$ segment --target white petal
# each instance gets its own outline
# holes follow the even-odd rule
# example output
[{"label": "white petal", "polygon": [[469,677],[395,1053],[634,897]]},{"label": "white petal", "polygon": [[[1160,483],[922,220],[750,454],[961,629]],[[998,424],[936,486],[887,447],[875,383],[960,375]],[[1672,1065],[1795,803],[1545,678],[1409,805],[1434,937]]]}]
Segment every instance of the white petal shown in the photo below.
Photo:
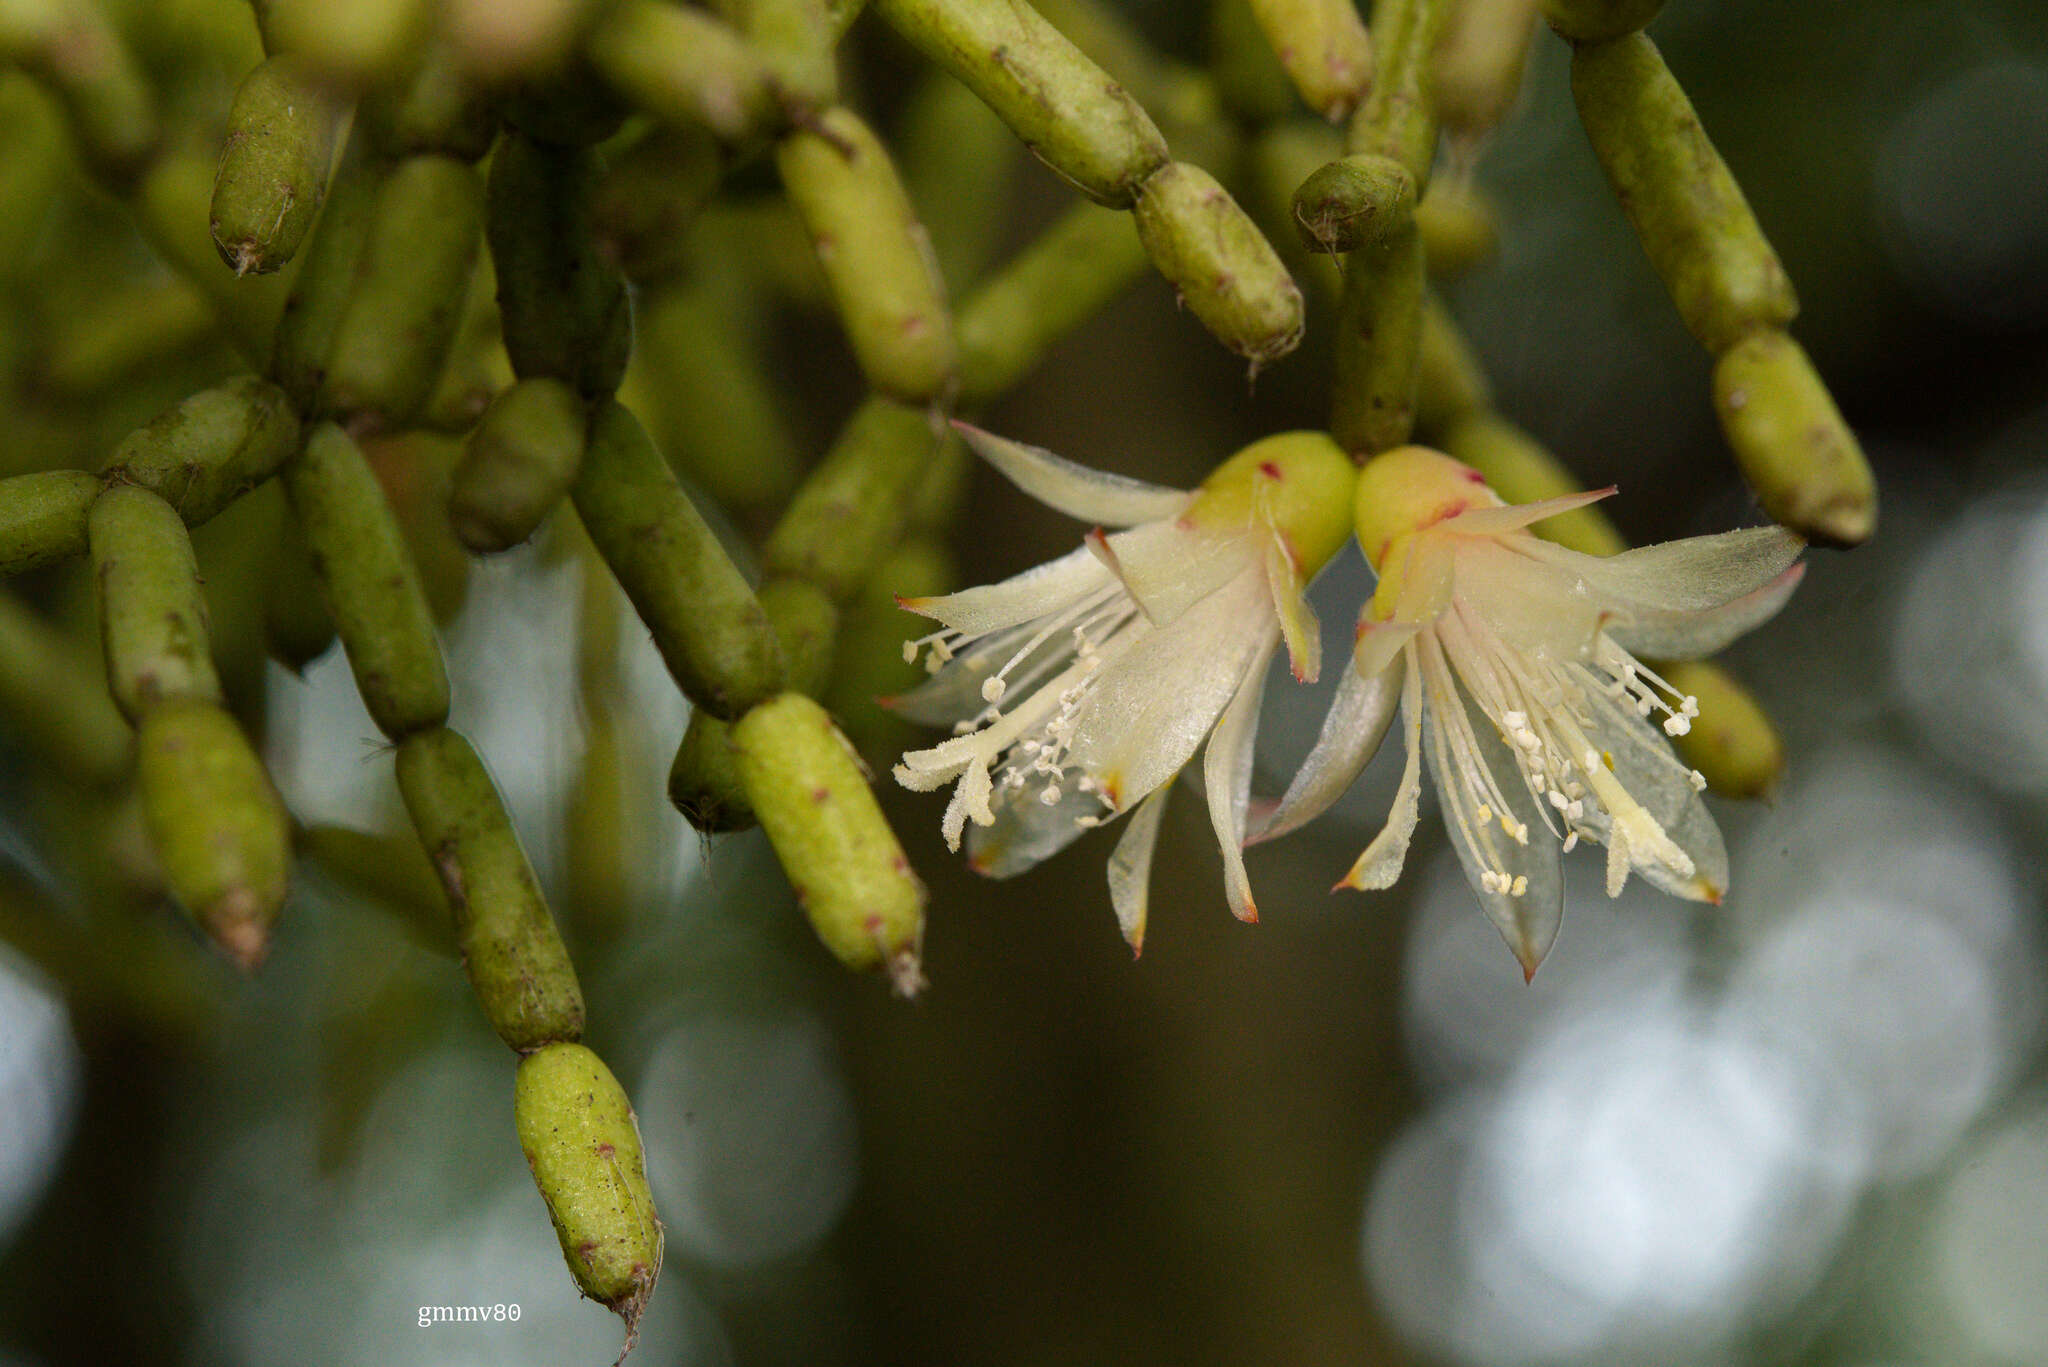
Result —
[{"label": "white petal", "polygon": [[971,827],[966,836],[969,868],[991,879],[1005,879],[1023,872],[1071,844],[1089,829],[1080,819],[1107,817],[1107,810],[1101,800],[1070,782],[1059,784],[1060,800],[1050,805],[1041,800],[1045,787],[1043,776],[1020,790],[1008,790],[991,804],[994,818],[991,825]]},{"label": "white petal", "polygon": [[1088,546],[1115,573],[1151,621],[1164,625],[1257,563],[1258,550],[1244,530],[1222,531],[1182,526],[1178,521],[1169,520],[1149,523],[1109,535],[1090,534]]},{"label": "white petal", "polygon": [[1355,640],[1351,672],[1361,677],[1377,677],[1388,669],[1422,628],[1422,624],[1395,621],[1375,622],[1361,616]]},{"label": "white petal", "polygon": [[1253,824],[1247,843],[1256,843],[1287,834],[1320,815],[1347,791],[1379,746],[1396,713],[1405,671],[1402,657],[1397,655],[1388,666],[1369,678],[1346,668],[1316,743],[1277,804]]},{"label": "white petal", "polygon": [[1796,563],[1759,589],[1717,607],[1695,612],[1656,613],[1639,611],[1610,623],[1607,629],[1616,642],[1633,653],[1661,659],[1690,659],[1711,655],[1776,615],[1804,576],[1805,565]]},{"label": "white petal", "polygon": [[[1430,720],[1427,751],[1450,839],[1476,897],[1530,979],[1553,945],[1562,920],[1563,894],[1560,852],[1527,785],[1514,777],[1520,768],[1492,725],[1453,686],[1447,699],[1435,687],[1429,691]],[[1472,746],[1477,762],[1493,775],[1508,812],[1479,812],[1453,758],[1452,727],[1463,727],[1460,736]],[[1516,841],[1504,828],[1502,817],[1511,817],[1521,826],[1525,839]]]},{"label": "white petal", "polygon": [[1536,540],[1516,543],[1523,553],[1573,572],[1603,607],[1652,612],[1697,612],[1712,609],[1755,592],[1779,577],[1796,560],[1806,543],[1782,527],[1768,526],[1664,542],[1605,557],[1588,556]]},{"label": "white petal", "polygon": [[1212,824],[1223,856],[1226,894],[1233,914],[1242,921],[1255,922],[1258,916],[1242,857],[1254,747],[1266,670],[1280,637],[1277,625],[1269,630],[1264,647],[1246,664],[1236,693],[1209,741],[1204,756],[1204,782]]},{"label": "white petal", "polygon": [[1421,682],[1412,652],[1408,658],[1401,694],[1401,709],[1404,726],[1406,754],[1404,768],[1387,823],[1337,886],[1366,890],[1390,888],[1398,881],[1419,815],[1422,701]]},{"label": "white petal", "polygon": [[1269,587],[1289,654],[1291,671],[1297,682],[1314,683],[1320,674],[1321,648],[1319,619],[1304,597],[1305,586],[1284,540],[1277,531],[1268,527],[1264,552],[1264,561]]},{"label": "white petal", "polygon": [[1472,508],[1434,525],[1436,530],[1464,535],[1493,535],[1518,530],[1547,519],[1605,499],[1618,491],[1615,485],[1601,489],[1586,491],[1530,503]]},{"label": "white petal", "polygon": [[973,636],[1013,627],[1068,606],[1111,582],[1110,572],[1084,547],[1055,560],[1035,567],[1002,582],[935,597],[899,599],[902,607]]},{"label": "white petal", "polygon": [[1112,903],[1122,933],[1135,955],[1141,952],[1148,919],[1150,870],[1163,818],[1173,784],[1171,780],[1160,785],[1139,805],[1108,861],[1107,873]]},{"label": "white petal", "polygon": [[[1690,780],[1690,770],[1677,760],[1663,734],[1634,713],[1603,699],[1589,707],[1585,736],[1612,761],[1612,776],[1694,867],[1681,873],[1660,862],[1646,839],[1629,840],[1629,858],[1635,871],[1665,891],[1694,900],[1718,902],[1728,886],[1728,857],[1719,828]],[[1596,825],[1609,826],[1606,813],[1599,813]],[[1598,836],[1612,845],[1612,828]]]},{"label": "white petal", "polygon": [[1067,761],[1097,779],[1121,811],[1170,778],[1193,755],[1235,693],[1247,662],[1269,636],[1272,614],[1262,571],[1255,564],[1224,590],[1209,597],[1168,625],[1150,630],[1104,669],[1074,717],[1075,733]]},{"label": "white petal", "polygon": [[952,424],[971,448],[1015,485],[1041,503],[1082,521],[1117,527],[1177,517],[1195,497],[1192,493],[1093,469],[1065,459],[1043,449],[1012,441],[957,421]]}]

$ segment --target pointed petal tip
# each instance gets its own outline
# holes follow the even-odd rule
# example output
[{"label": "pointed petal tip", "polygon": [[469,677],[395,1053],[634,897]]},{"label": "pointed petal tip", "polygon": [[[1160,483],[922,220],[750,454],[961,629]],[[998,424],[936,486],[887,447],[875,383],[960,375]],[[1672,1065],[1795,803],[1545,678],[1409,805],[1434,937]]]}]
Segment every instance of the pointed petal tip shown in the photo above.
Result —
[{"label": "pointed petal tip", "polygon": [[1247,924],[1259,924],[1259,914],[1256,904],[1250,897],[1246,897],[1241,905],[1233,905],[1231,909],[1234,916],[1241,922]]}]

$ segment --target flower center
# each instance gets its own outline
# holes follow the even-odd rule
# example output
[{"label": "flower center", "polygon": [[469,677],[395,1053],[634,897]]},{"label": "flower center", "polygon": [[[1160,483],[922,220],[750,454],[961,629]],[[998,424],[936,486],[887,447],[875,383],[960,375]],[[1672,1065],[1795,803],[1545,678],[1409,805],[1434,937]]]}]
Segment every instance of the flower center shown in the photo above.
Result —
[{"label": "flower center", "polygon": [[[1102,669],[1126,650],[1144,629],[1137,604],[1114,580],[1039,619],[978,637],[950,627],[904,644],[905,661],[914,663],[923,651],[926,670],[934,675],[947,668],[965,671],[967,684],[977,680],[983,707],[954,724],[955,745],[971,752],[962,758],[989,773],[988,798],[1013,799],[1042,778],[1037,797],[1046,807],[1058,805],[1066,795],[1067,755],[1075,738],[1078,715]],[[1091,776],[1081,774],[1073,790],[1098,797],[1106,809],[1115,804]],[[1006,713],[1002,704],[1014,694],[1020,700]],[[1099,818],[1083,815],[1079,822],[1093,826]]]},{"label": "flower center", "polygon": [[[1699,712],[1696,698],[1681,693],[1601,632],[1584,660],[1558,661],[1511,648],[1461,601],[1424,634],[1441,653],[1430,698],[1443,720],[1440,770],[1455,777],[1473,826],[1472,845],[1484,855],[1495,847],[1486,829],[1494,822],[1517,844],[1527,844],[1528,826],[1514,816],[1449,679],[1451,666],[1480,709],[1497,729],[1542,822],[1570,851],[1584,834],[1625,851],[1624,858],[1656,861],[1682,879],[1693,874],[1693,863],[1617,775],[1617,755],[1589,738],[1596,734],[1627,750],[1622,767],[1633,773],[1681,778],[1694,793],[1705,787],[1704,777],[1629,726],[1662,711],[1667,735],[1683,735]],[[1482,880],[1487,889],[1520,895],[1504,859],[1494,856],[1492,876]],[[1425,680],[1433,672],[1425,654]]]}]

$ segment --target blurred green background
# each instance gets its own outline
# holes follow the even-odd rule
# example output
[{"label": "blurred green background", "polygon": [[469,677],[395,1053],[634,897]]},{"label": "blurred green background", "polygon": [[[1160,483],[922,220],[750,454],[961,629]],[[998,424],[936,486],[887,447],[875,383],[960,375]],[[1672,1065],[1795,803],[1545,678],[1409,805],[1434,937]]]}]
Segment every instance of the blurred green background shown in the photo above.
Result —
[{"label": "blurred green background", "polygon": [[[1192,801],[1168,815],[1145,957],[1132,963],[1108,910],[1101,835],[1010,883],[976,881],[937,840],[938,800],[889,790],[884,802],[933,893],[925,995],[909,1004],[836,970],[812,941],[758,833],[703,842],[655,797],[686,714],[651,651],[632,642],[632,916],[620,934],[579,944],[594,1043],[637,1101],[669,1255],[635,1361],[690,1364],[1415,1363],[2048,1363],[2048,981],[2042,883],[2048,736],[2048,12],[2035,0],[1676,0],[1652,29],[1791,271],[1805,308],[1797,328],[1880,470],[1880,534],[1854,554],[1821,553],[1788,611],[1731,655],[1785,729],[1792,772],[1772,804],[1717,807],[1736,865],[1723,908],[1598,894],[1597,855],[1578,856],[1564,935],[1532,988],[1476,909],[1432,822],[1397,892],[1326,893],[1383,816],[1396,763],[1385,756],[1330,818],[1249,858],[1265,922],[1231,921],[1207,824]],[[513,1137],[506,1062],[458,975],[356,894],[307,878],[260,977],[246,982],[198,952],[146,1013],[69,993],[0,949],[0,1363],[601,1363],[617,1351],[617,1321],[576,1297]],[[1640,542],[1755,520],[1720,446],[1707,372],[1608,194],[1571,113],[1562,44],[1541,35],[1518,113],[1457,163],[1498,205],[1500,257],[1449,291],[1508,412],[1595,483],[1619,483],[1614,516]],[[985,425],[1099,467],[1186,484],[1247,439],[1323,420],[1329,315],[1313,302],[1308,343],[1253,384],[1150,277],[1055,354]],[[488,760],[560,904],[562,815],[582,742],[571,655],[575,568],[525,552],[475,567],[447,635],[461,725]],[[82,402],[47,383],[49,347],[147,259],[110,208],[83,201],[5,270],[13,326],[0,331],[0,444],[17,470],[70,442],[110,441],[223,365],[217,341]],[[332,654],[298,677],[270,670],[267,753],[298,817],[393,825],[389,762]],[[830,317],[786,303],[762,336],[792,426],[815,453],[858,393]],[[1000,578],[1071,548],[1078,530],[979,471],[954,542],[968,583]],[[37,804],[10,751],[0,750],[0,896],[65,900],[46,853],[70,816]],[[1260,773],[1274,791],[1316,733],[1321,694],[1272,683]],[[1022,244],[1071,194],[1021,154],[1007,185],[974,184]],[[1202,61],[1201,7],[1153,0],[1126,8],[1162,50]],[[869,103],[888,111],[913,61],[865,27],[857,34]],[[1355,554],[1333,566],[1314,595],[1334,632],[1369,587]],[[518,1323],[420,1326],[422,1305],[518,1304]]]}]

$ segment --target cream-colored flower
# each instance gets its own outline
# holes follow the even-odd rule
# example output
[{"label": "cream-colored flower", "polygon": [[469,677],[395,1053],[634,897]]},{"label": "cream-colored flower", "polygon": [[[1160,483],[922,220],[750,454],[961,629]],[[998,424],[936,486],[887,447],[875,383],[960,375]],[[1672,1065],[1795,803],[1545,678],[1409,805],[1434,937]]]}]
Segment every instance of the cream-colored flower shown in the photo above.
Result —
[{"label": "cream-colored flower", "polygon": [[1360,620],[1354,658],[1316,747],[1280,802],[1255,823],[1254,841],[1296,829],[1339,797],[1376,749],[1400,702],[1408,756],[1391,816],[1339,886],[1379,890],[1398,879],[1417,818],[1420,763],[1426,754],[1453,844],[1483,907],[1531,976],[1554,941],[1562,913],[1561,855],[1583,839],[1607,846],[1607,891],[1614,896],[1632,871],[1680,897],[1719,902],[1727,884],[1727,858],[1718,828],[1698,796],[1705,781],[1675,757],[1666,738],[1686,733],[1699,708],[1636,658],[1689,658],[1713,652],[1775,614],[1801,578],[1801,539],[1775,526],[1669,542],[1602,558],[1563,549],[1529,533],[1529,525],[1611,494],[1611,489],[1524,505],[1505,506],[1477,472],[1437,452],[1409,446],[1378,456],[1362,470],[1356,489],[1358,541],[1381,579]]},{"label": "cream-colored flower", "polygon": [[1253,742],[1267,665],[1284,639],[1296,678],[1312,679],[1319,669],[1319,633],[1302,590],[1346,539],[1356,471],[1346,456],[1321,433],[1289,433],[1261,440],[1227,460],[1195,491],[1170,489],[1090,470],[1045,452],[960,426],[975,450],[1026,492],[1057,510],[1098,525],[1075,552],[1001,583],[902,604],[941,623],[942,629],[905,647],[908,659],[924,653],[931,680],[892,703],[911,719],[954,727],[954,739],[905,754],[894,775],[913,790],[955,785],[941,828],[955,849],[967,830],[971,866],[995,878],[1020,873],[1091,828],[1137,808],[1109,863],[1109,883],[1119,924],[1135,951],[1143,944],[1150,867],[1170,782],[1208,738],[1203,770],[1211,816],[1223,854],[1229,903],[1240,919],[1257,919],[1242,861]]}]

